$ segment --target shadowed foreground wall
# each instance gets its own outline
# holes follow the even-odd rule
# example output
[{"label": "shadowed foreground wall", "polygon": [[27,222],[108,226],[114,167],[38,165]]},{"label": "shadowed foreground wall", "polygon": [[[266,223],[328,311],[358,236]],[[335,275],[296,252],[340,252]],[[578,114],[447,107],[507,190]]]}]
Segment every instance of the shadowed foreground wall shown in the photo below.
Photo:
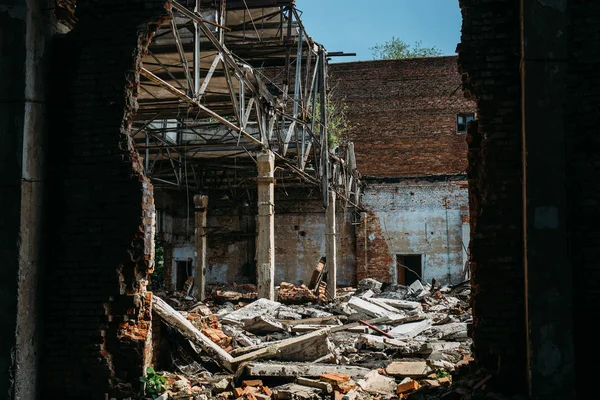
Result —
[{"label": "shadowed foreground wall", "polygon": [[50,165],[52,191],[50,196],[51,224],[49,260],[45,283],[44,360],[43,392],[65,398],[104,399],[104,392],[117,395],[137,390],[144,366],[150,359],[150,294],[145,291],[147,277],[153,266],[154,211],[152,186],[144,176],[141,162],[129,136],[132,116],[135,111],[140,60],[159,19],[165,16],[164,2],[129,0],[125,1],[77,1],[78,23],[74,30],[55,41],[52,99],[52,143]]}]

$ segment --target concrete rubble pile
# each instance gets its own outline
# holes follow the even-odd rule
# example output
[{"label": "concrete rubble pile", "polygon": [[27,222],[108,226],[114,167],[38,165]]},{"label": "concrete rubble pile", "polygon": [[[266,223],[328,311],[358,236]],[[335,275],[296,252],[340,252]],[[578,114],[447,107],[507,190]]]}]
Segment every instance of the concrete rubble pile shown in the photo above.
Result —
[{"label": "concrete rubble pile", "polygon": [[317,290],[285,283],[276,291],[285,302],[262,299],[251,301],[232,295],[225,298],[238,300],[223,302],[225,290],[213,291],[213,300],[202,303],[154,295],[154,318],[158,318],[182,340],[187,342],[188,363],[195,366],[195,370],[184,363],[170,366],[172,372],[163,372],[172,382],[161,398],[186,399],[194,398],[249,399],[362,399],[405,398],[422,387],[442,387],[451,385],[451,374],[456,368],[467,365],[473,360],[470,355],[471,340],[467,333],[471,318],[469,305],[470,287],[467,283],[453,287],[425,284],[417,281],[409,286],[383,284],[372,279],[364,279],[354,288],[339,289],[335,301],[325,302],[325,288],[320,284]]}]

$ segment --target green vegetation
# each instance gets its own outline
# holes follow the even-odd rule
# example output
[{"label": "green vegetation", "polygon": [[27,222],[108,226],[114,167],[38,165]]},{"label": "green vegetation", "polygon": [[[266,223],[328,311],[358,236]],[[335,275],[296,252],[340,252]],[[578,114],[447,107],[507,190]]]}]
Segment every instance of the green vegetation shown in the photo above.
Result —
[{"label": "green vegetation", "polygon": [[150,365],[146,370],[146,375],[139,378],[140,382],[145,383],[145,394],[152,396],[153,399],[157,398],[158,396],[166,390],[166,378],[162,376],[157,374],[153,368]]},{"label": "green vegetation", "polygon": [[450,373],[444,369],[443,368],[436,372],[436,379],[444,378],[445,377],[450,376]]},{"label": "green vegetation", "polygon": [[423,47],[421,41],[418,41],[412,46],[396,37],[392,37],[391,40],[387,41],[382,44],[377,44],[369,49],[372,50],[373,58],[377,60],[404,59],[409,58],[432,57],[441,55],[441,50],[435,47]]},{"label": "green vegetation", "polygon": [[[332,100],[330,94],[327,97],[327,123],[328,143],[329,149],[334,149],[343,143],[346,139],[346,135],[353,127],[349,122],[346,116],[348,106],[345,102]],[[314,115],[315,120],[319,123],[321,119],[321,111],[320,102],[316,102],[316,111]]]}]

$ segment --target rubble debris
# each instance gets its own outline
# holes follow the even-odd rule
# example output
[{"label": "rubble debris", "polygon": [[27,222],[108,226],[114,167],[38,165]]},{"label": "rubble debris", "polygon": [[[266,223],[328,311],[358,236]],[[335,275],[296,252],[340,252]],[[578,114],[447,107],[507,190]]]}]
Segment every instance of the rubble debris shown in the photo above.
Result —
[{"label": "rubble debris", "polygon": [[362,378],[371,369],[356,366],[348,365],[325,364],[305,363],[289,362],[291,363],[275,363],[271,362],[265,363],[257,363],[254,362],[241,365],[237,372],[245,376],[256,377],[319,377],[324,374],[335,371],[349,376],[354,379]]},{"label": "rubble debris", "polygon": [[394,328],[388,332],[392,337],[400,339],[405,338],[413,338],[432,326],[431,320],[426,319],[422,321],[404,324]]},{"label": "rubble debris", "polygon": [[364,314],[370,317],[382,317],[386,316],[391,317],[395,316],[398,312],[394,312],[387,310],[387,309],[363,299],[358,297],[353,297],[349,300],[348,304],[353,308],[359,312]]},{"label": "rubble debris", "polygon": [[318,288],[315,290],[311,290],[310,288],[303,284],[297,287],[293,284],[284,282],[280,284],[277,294],[278,301],[288,304],[300,304],[310,302],[323,302],[327,300],[326,289],[326,285],[324,282],[320,282]]},{"label": "rubble debris", "polygon": [[321,381],[331,384],[334,390],[343,393],[347,393],[356,387],[356,383],[352,380],[350,376],[337,372],[331,372],[329,373],[323,374],[319,377]]},{"label": "rubble debris", "polygon": [[328,394],[332,392],[333,388],[331,384],[330,383],[312,379],[302,377],[298,377],[296,381],[299,384],[305,386],[317,388],[322,390],[324,394],[325,393]]},{"label": "rubble debris", "polygon": [[420,386],[418,382],[414,380],[409,380],[409,381],[402,383],[397,386],[396,393],[397,395],[401,395],[411,393],[418,389],[419,389]]},{"label": "rubble debris", "polygon": [[418,377],[424,377],[428,375],[431,371],[425,361],[399,361],[397,362],[392,362],[385,368],[385,372],[389,375],[397,377],[409,377],[413,378]]},{"label": "rubble debris", "polygon": [[258,333],[286,332],[286,328],[282,324],[273,318],[265,315],[259,315],[251,319],[244,321],[244,329],[249,332],[257,334]]},{"label": "rubble debris", "polygon": [[248,361],[259,359],[271,359],[275,358],[279,359],[304,361],[305,360],[314,360],[330,352],[329,343],[326,339],[330,329],[326,328],[320,330],[277,342],[252,352],[242,355],[231,360],[231,364],[236,365]]},{"label": "rubble debris", "polygon": [[365,391],[374,394],[388,395],[394,392],[397,386],[396,380],[392,378],[379,374],[378,370],[373,370],[366,374],[364,378],[358,381],[357,384]]},{"label": "rubble debris", "polygon": [[[418,395],[423,390],[455,390],[449,372],[471,367],[470,344],[467,327],[472,321],[469,308],[470,286],[446,287],[437,282],[433,285],[419,282],[408,287],[394,284],[383,284],[372,279],[360,281],[357,289],[339,288],[336,299],[328,304],[307,286],[282,283],[278,288],[278,301],[248,299],[256,287],[252,285],[239,285],[212,290],[212,299],[200,303],[181,292],[166,295],[165,301],[155,295],[154,312],[174,329],[175,339],[194,350],[185,350],[198,360],[194,371],[205,371],[201,374],[177,365],[178,374],[165,373],[168,378],[170,398],[267,400],[292,398],[297,399],[368,400]],[[207,362],[212,365],[210,371],[219,374],[213,377],[201,366]],[[483,382],[478,390],[485,389],[487,384]],[[222,375],[230,371],[234,375]]]},{"label": "rubble debris", "polygon": [[195,328],[190,321],[185,318],[178,312],[157,296],[152,296],[153,306],[153,310],[168,324],[179,331],[184,336],[200,347],[212,356],[216,357],[224,368],[230,370],[233,358],[218,345]]}]

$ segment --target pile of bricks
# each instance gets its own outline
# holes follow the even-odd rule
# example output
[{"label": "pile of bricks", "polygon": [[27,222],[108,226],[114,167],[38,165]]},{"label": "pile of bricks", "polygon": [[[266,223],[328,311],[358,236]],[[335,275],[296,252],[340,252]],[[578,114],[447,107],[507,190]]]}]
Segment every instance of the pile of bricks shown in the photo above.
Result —
[{"label": "pile of bricks", "polygon": [[233,396],[237,399],[260,400],[268,400],[272,398],[273,392],[268,386],[264,386],[262,380],[246,380],[242,382],[242,386],[234,388],[233,392]]},{"label": "pile of bricks", "polygon": [[328,383],[333,387],[334,393],[334,399],[341,399],[347,393],[356,388],[356,383],[347,375],[334,372],[329,373],[320,375],[320,381]]},{"label": "pile of bricks", "polygon": [[182,313],[194,326],[215,343],[227,351],[230,351],[232,348],[231,344],[232,338],[223,333],[221,325],[215,315],[203,316],[196,312],[191,312],[187,313]]},{"label": "pile of bricks", "polygon": [[293,284],[284,282],[280,284],[278,292],[278,299],[281,303],[296,304],[312,302],[322,302],[326,300],[326,283],[322,282],[319,286],[318,295],[315,295],[314,291],[310,289],[305,285],[303,284],[297,287]]}]

